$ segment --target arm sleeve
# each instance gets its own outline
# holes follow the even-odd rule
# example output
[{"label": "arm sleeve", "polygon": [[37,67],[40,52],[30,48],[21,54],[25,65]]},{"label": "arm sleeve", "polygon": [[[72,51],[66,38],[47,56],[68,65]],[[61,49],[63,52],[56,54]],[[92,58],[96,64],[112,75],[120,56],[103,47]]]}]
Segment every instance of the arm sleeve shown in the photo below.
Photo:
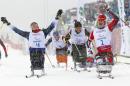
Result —
[{"label": "arm sleeve", "polygon": [[46,47],[52,42],[52,37],[49,39],[48,40],[46,44],[45,43]]},{"label": "arm sleeve", "polygon": [[55,27],[55,21],[53,21],[48,27],[47,29],[43,29],[42,31],[44,32],[46,38],[47,36]]},{"label": "arm sleeve", "polygon": [[90,34],[89,39],[90,41],[94,40],[93,30]]},{"label": "arm sleeve", "polygon": [[87,30],[86,28],[85,30],[85,35],[89,37],[90,34]]},{"label": "arm sleeve", "polygon": [[109,30],[112,31],[117,24],[119,20],[118,16],[114,14],[111,10],[107,9],[109,10],[107,10],[109,14],[110,15],[114,18],[112,20],[108,25]]},{"label": "arm sleeve", "polygon": [[29,39],[29,33],[31,32],[23,31],[21,30],[16,27],[12,26],[10,26],[14,32],[20,35],[25,38]]},{"label": "arm sleeve", "polygon": [[89,38],[87,42],[87,47],[89,48],[91,43],[94,39],[93,30],[90,34]]}]

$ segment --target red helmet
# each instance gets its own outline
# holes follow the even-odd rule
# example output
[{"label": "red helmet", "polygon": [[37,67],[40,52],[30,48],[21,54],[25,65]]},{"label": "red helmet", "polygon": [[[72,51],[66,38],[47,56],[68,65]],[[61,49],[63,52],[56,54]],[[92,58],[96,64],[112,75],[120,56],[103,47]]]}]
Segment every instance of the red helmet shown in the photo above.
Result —
[{"label": "red helmet", "polygon": [[106,16],[103,14],[99,14],[98,19],[98,21],[105,21],[106,20]]}]

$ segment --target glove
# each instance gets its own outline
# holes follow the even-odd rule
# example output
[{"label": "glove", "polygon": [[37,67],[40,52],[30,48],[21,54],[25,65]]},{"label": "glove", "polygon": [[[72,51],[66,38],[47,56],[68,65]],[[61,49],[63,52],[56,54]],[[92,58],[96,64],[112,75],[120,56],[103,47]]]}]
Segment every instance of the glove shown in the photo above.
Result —
[{"label": "glove", "polygon": [[8,22],[7,18],[6,20],[6,17],[1,17],[1,21],[5,24],[10,25],[12,23]]},{"label": "glove", "polygon": [[70,54],[70,50],[67,50],[67,54]]},{"label": "glove", "polygon": [[63,12],[63,10],[61,9],[59,9],[55,18],[57,21],[59,18],[59,16],[60,18]]},{"label": "glove", "polygon": [[108,8],[108,4],[105,2],[103,2],[99,4],[99,9],[100,13],[105,13],[106,11],[106,10],[110,9]]}]

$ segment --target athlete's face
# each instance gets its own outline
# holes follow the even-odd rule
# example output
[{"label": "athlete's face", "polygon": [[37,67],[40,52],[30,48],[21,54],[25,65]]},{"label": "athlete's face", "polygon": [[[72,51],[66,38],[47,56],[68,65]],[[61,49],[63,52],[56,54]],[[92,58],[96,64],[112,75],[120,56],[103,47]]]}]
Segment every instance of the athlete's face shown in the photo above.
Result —
[{"label": "athlete's face", "polygon": [[106,23],[106,21],[98,20],[97,24],[98,22],[98,28],[104,28]]},{"label": "athlete's face", "polygon": [[32,30],[36,30],[40,28],[39,27],[38,24],[32,24],[31,26]]},{"label": "athlete's face", "polygon": [[81,27],[76,27],[76,32],[80,33],[81,31]]},{"label": "athlete's face", "polygon": [[55,40],[58,41],[60,37],[59,36],[55,36]]}]

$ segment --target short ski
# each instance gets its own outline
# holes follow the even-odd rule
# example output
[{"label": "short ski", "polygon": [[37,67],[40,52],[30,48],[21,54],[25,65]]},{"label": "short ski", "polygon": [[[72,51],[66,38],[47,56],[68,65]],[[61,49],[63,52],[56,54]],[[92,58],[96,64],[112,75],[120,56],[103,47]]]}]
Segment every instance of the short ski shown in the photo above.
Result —
[{"label": "short ski", "polygon": [[33,75],[27,76],[27,75],[24,77],[29,78],[36,76],[38,78],[42,78],[40,77],[44,76],[48,74],[42,74],[40,75]]},{"label": "short ski", "polygon": [[105,76],[98,75],[97,78],[102,79],[104,77],[110,78],[113,79],[115,78],[111,75]]},{"label": "short ski", "polygon": [[84,70],[79,70],[75,68],[71,67],[71,70],[79,72],[84,71],[91,72],[91,70],[89,70],[86,68],[82,69]]}]

